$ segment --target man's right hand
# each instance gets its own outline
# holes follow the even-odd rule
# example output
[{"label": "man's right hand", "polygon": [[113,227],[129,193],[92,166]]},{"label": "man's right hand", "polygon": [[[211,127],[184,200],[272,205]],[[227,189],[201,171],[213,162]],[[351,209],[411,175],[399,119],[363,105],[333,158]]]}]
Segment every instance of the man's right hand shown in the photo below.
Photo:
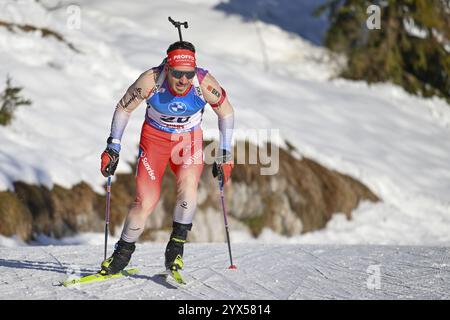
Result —
[{"label": "man's right hand", "polygon": [[101,173],[106,177],[113,175],[117,167],[119,160],[119,153],[113,149],[109,147],[107,147],[105,151],[102,153],[101,158]]}]

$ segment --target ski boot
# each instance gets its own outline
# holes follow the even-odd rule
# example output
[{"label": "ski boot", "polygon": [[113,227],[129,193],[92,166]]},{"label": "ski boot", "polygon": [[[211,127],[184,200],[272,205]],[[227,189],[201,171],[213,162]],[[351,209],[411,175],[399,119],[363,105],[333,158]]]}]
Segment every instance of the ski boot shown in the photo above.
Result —
[{"label": "ski boot", "polygon": [[178,271],[184,268],[184,263],[182,259],[181,255],[177,255],[177,256],[170,266],[170,270],[173,271]]},{"label": "ski boot", "polygon": [[115,274],[123,270],[128,264],[135,249],[135,244],[126,242],[121,239],[115,244],[115,250],[111,257],[102,262],[101,267],[100,274],[104,275],[108,275]]},{"label": "ski boot", "polygon": [[166,248],[165,255],[165,264],[166,270],[177,271],[182,269],[184,265],[182,258],[184,249],[184,244],[186,241],[188,231],[192,229],[192,224],[182,224],[177,222],[173,222],[173,230]]}]

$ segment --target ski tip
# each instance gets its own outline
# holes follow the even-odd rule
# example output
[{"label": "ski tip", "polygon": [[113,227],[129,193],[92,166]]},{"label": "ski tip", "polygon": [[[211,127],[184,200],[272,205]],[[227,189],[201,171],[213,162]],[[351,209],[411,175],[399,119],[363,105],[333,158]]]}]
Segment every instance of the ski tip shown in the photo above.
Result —
[{"label": "ski tip", "polygon": [[235,270],[237,269],[236,265],[230,265],[228,268],[228,269]]},{"label": "ski tip", "polygon": [[60,285],[66,287],[77,284],[78,282],[79,284],[79,278],[76,278],[68,280],[61,282],[60,281]]}]

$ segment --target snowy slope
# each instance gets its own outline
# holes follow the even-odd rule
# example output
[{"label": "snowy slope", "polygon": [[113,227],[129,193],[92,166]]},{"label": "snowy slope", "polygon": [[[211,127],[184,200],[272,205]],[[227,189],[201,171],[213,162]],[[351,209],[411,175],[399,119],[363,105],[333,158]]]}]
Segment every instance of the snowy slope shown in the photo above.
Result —
[{"label": "snowy slope", "polygon": [[188,244],[186,248],[184,275],[188,284],[177,289],[154,275],[160,271],[163,264],[164,245],[146,244],[137,246],[131,265],[140,269],[140,273],[132,277],[116,279],[69,288],[58,286],[58,282],[70,276],[96,272],[103,253],[102,246],[27,247],[18,249],[0,248],[0,299],[78,299],[82,300],[103,299],[162,299],[166,300],[205,299],[349,299],[450,299],[450,262],[447,249],[442,247],[349,246],[241,245],[233,246],[234,260],[238,270],[228,270],[229,261],[226,244]]},{"label": "snowy slope", "polygon": [[[199,64],[210,70],[226,89],[236,112],[236,139],[243,138],[246,128],[280,129],[281,141],[287,140],[297,148],[300,154],[312,158],[328,167],[353,176],[371,188],[384,202],[377,204],[364,204],[354,213],[352,222],[336,215],[325,230],[291,239],[283,239],[266,232],[260,240],[309,243],[450,244],[450,108],[443,100],[414,98],[392,84],[369,86],[365,83],[328,79],[333,76],[335,65],[328,61],[326,51],[271,24],[246,22],[237,15],[229,15],[213,8],[221,1],[194,0],[160,1],[134,1],[133,5],[117,0],[79,1],[81,10],[81,28],[73,30],[66,28],[68,13],[66,7],[47,13],[37,2],[25,0],[17,2],[9,1],[0,14],[0,19],[52,28],[62,33],[82,54],[75,53],[64,44],[50,38],[43,39],[37,34],[19,32],[14,34],[0,27],[0,76],[10,72],[15,83],[25,87],[24,95],[34,102],[32,106],[20,108],[11,127],[0,127],[0,190],[11,189],[14,180],[50,186],[55,183],[69,187],[83,180],[102,193],[103,177],[98,173],[99,155],[104,147],[114,106],[131,82],[143,71],[160,63],[167,46],[177,38],[176,30],[167,22],[167,16],[189,21],[190,27],[185,33],[185,38],[197,46]],[[131,172],[126,162],[133,162],[136,155],[140,128],[143,120],[144,106],[134,113],[124,136],[119,172]],[[205,114],[204,127],[206,137],[217,137],[215,114],[208,110]],[[268,73],[263,68],[262,42],[267,47],[270,66]],[[246,235],[236,237],[247,239]]]}]

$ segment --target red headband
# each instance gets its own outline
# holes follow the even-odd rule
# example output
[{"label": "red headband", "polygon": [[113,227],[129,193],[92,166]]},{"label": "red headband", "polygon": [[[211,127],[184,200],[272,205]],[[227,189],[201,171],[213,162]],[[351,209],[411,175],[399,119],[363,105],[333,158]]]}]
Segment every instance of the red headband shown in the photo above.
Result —
[{"label": "red headband", "polygon": [[175,49],[177,50],[170,51],[168,54],[168,63],[170,67],[182,66],[195,67],[196,65],[195,53],[189,50],[185,49]]}]

